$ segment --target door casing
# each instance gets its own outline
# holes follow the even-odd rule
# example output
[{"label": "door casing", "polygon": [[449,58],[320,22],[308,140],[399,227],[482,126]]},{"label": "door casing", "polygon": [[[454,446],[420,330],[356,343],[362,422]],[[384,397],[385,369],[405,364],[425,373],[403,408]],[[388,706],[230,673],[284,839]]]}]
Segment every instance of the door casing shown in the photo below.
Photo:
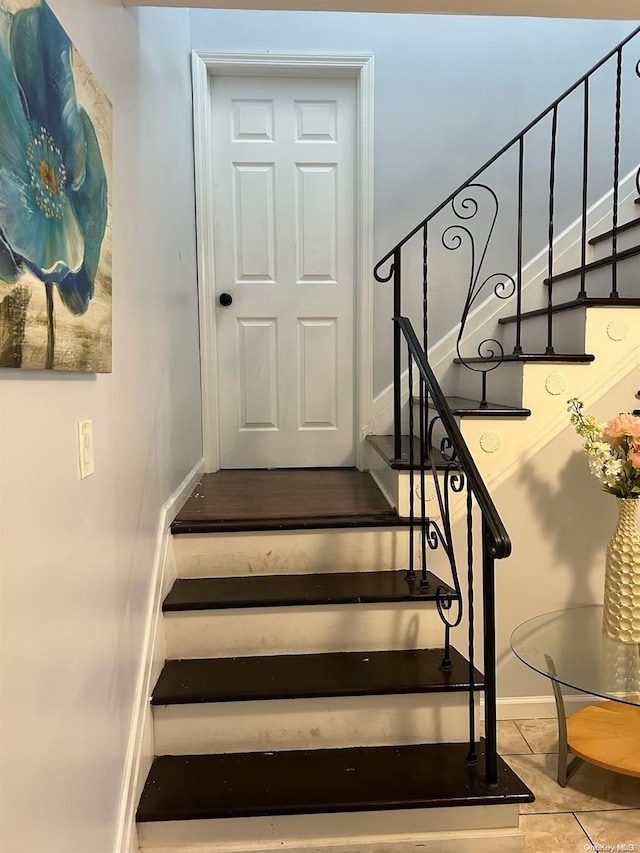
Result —
[{"label": "door casing", "polygon": [[214,263],[213,212],[210,189],[213,184],[213,160],[211,140],[214,131],[210,95],[210,78],[214,76],[277,76],[335,78],[355,78],[357,82],[356,194],[356,273],[355,382],[356,466],[362,470],[364,453],[363,440],[373,412],[373,216],[373,55],[343,55],[236,53],[192,51],[196,209],[198,261],[201,371],[203,428],[203,446],[206,472],[216,472],[220,466],[218,409],[217,352]]}]

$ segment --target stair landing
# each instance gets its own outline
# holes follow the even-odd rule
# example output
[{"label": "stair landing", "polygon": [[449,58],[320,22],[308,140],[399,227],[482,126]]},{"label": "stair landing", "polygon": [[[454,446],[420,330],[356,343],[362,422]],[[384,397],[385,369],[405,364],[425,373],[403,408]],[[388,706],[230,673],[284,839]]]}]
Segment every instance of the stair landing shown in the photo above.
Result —
[{"label": "stair landing", "polygon": [[240,530],[286,530],[337,527],[389,527],[407,524],[387,502],[368,473],[351,468],[224,470],[204,475],[171,526],[172,533],[204,533]]}]

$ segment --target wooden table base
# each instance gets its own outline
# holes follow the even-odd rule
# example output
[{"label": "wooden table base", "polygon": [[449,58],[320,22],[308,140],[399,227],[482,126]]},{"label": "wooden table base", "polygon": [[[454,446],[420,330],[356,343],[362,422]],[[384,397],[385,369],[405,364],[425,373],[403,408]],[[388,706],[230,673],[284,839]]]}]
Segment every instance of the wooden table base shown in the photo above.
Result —
[{"label": "wooden table base", "polygon": [[567,739],[569,749],[582,759],[609,770],[632,776],[640,777],[640,707],[615,701],[606,701],[591,705],[571,715],[567,722]]}]

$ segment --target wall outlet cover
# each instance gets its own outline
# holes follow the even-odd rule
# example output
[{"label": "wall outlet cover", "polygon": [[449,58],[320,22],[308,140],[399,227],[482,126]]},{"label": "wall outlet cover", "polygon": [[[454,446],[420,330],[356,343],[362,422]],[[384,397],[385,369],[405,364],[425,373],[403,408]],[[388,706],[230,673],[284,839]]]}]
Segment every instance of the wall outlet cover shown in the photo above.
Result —
[{"label": "wall outlet cover", "polygon": [[94,462],[93,433],[93,425],[92,420],[78,421],[78,445],[79,455],[80,477],[82,479],[94,474],[95,469]]}]

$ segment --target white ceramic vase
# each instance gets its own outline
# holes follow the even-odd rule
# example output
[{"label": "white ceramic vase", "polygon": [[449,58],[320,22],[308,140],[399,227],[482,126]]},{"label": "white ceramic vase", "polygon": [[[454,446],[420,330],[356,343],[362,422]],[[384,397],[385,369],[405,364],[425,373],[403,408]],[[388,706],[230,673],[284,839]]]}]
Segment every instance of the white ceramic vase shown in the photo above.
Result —
[{"label": "white ceramic vase", "polygon": [[618,520],[612,537],[607,549],[604,592],[603,634],[612,639],[626,643],[640,643],[640,534],[637,521],[637,510],[640,500],[633,498],[617,498]]}]

